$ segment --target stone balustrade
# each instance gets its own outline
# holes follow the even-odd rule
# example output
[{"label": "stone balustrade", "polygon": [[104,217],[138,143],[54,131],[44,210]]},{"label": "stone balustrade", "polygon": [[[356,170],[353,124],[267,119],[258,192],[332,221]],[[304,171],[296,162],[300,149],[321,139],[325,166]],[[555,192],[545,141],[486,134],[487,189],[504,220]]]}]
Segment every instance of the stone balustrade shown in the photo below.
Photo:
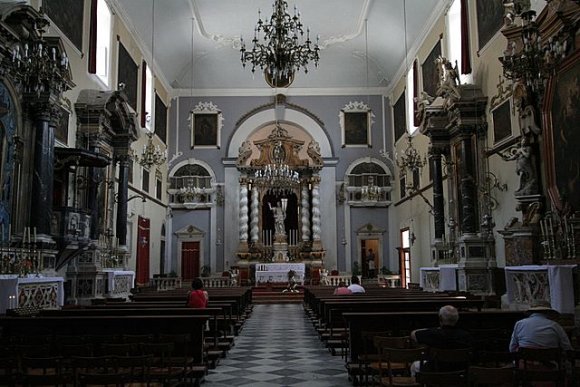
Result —
[{"label": "stone balustrade", "polygon": [[178,277],[163,277],[161,278],[155,278],[151,279],[151,286],[155,288],[156,291],[164,291],[173,290],[177,288],[182,288],[182,279]]}]

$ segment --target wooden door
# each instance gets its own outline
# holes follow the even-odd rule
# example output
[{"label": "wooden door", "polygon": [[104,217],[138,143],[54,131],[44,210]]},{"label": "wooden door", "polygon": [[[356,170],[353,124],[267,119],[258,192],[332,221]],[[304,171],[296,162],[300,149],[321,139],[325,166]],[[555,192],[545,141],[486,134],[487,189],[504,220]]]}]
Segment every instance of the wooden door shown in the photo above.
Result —
[{"label": "wooden door", "polygon": [[149,263],[150,265],[150,219],[141,217],[139,215],[138,222],[137,245],[136,279],[137,285],[145,285],[149,284],[150,278]]},{"label": "wooden door", "polygon": [[183,281],[190,281],[195,278],[199,277],[200,261],[200,242],[182,242],[181,271],[181,276]]}]

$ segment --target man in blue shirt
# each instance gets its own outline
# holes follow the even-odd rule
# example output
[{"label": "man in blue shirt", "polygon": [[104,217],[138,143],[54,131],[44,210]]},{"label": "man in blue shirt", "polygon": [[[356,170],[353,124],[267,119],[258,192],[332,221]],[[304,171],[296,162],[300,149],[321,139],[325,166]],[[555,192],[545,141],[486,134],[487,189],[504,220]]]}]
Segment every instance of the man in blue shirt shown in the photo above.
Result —
[{"label": "man in blue shirt", "polygon": [[528,311],[530,316],[515,323],[514,331],[513,331],[509,348],[510,352],[516,352],[521,348],[560,348],[563,350],[571,350],[572,348],[570,341],[562,326],[550,318],[558,314],[558,312],[552,309],[549,302],[545,301],[535,301]]}]

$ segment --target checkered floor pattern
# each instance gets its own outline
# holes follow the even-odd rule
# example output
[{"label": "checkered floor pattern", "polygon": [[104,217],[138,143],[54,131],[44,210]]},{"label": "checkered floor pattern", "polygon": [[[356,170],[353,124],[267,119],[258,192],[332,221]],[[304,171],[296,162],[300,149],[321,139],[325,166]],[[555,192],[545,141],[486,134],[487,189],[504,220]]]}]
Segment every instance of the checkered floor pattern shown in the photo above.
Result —
[{"label": "checkered floor pattern", "polygon": [[299,386],[308,387],[351,387],[343,360],[340,356],[334,356],[324,347],[312,325],[308,320],[301,304],[255,304],[251,317],[246,322],[242,331],[235,341],[235,345],[228,353],[227,357],[221,360],[216,369],[210,371],[201,387],[224,387],[228,386],[261,387]]}]

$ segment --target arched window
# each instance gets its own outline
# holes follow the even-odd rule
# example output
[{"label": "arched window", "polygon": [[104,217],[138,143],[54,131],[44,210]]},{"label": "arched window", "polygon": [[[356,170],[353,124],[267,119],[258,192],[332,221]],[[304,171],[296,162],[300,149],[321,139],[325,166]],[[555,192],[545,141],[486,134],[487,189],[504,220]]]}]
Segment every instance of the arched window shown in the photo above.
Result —
[{"label": "arched window", "polygon": [[211,197],[215,190],[212,184],[212,177],[209,171],[203,166],[199,164],[187,164],[177,170],[170,179],[170,191],[171,202],[177,204],[211,204]]},{"label": "arched window", "polygon": [[357,206],[388,206],[391,202],[390,193],[392,189],[391,182],[391,174],[389,170],[372,159],[360,162],[353,166],[351,170],[347,173],[346,194],[346,199],[350,205]]}]

